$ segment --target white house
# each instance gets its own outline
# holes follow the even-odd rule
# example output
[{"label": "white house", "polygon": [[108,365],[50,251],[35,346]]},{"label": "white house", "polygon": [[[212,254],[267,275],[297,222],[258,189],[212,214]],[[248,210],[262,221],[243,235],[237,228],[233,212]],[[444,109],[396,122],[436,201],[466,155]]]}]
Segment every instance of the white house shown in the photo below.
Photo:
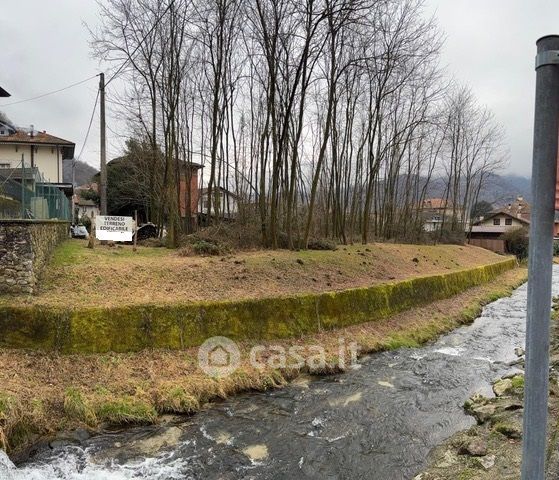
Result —
[{"label": "white house", "polygon": [[[214,205],[216,194],[219,200],[219,213],[221,218],[229,218],[231,219],[237,217],[239,209],[239,197],[234,193],[222,187],[215,187],[212,191],[212,215],[214,210]],[[200,190],[198,205],[198,212],[206,215],[208,207],[208,188],[204,188]]]},{"label": "white house", "polygon": [[86,215],[90,219],[95,218],[100,215],[100,210],[96,203],[93,200],[85,199],[78,197],[77,201],[75,201],[75,210],[78,220]]},{"label": "white house", "polygon": [[37,168],[44,183],[63,183],[63,160],[73,158],[76,144],[46,133],[46,131],[39,132],[32,127],[28,129],[18,128],[4,122],[0,122],[0,169],[22,168],[22,161],[25,168]]}]

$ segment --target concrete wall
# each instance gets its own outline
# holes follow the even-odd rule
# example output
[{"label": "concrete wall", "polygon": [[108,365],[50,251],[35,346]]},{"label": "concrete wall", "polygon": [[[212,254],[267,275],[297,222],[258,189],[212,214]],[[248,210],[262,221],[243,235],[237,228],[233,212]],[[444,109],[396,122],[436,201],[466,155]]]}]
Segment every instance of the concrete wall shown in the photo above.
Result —
[{"label": "concrete wall", "polygon": [[68,237],[69,224],[67,222],[53,221],[11,220],[0,220],[0,293],[25,294],[33,294],[38,284],[39,278],[55,246]]}]

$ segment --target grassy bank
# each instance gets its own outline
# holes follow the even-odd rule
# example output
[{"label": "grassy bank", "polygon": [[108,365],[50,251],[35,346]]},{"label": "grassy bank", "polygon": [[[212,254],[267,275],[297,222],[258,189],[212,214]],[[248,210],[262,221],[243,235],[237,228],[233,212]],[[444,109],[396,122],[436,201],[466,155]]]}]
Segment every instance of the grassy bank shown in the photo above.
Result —
[{"label": "grassy bank", "polygon": [[94,306],[102,308],[121,307],[143,304],[159,305],[253,299],[346,290],[417,277],[444,273],[493,263],[503,258],[487,250],[471,246],[439,245],[435,246],[391,244],[378,244],[342,246],[336,251],[256,251],[216,257],[182,257],[179,252],[162,248],[139,247],[134,253],[131,246],[109,247],[97,246],[94,250],[86,249],[86,241],[72,240],[59,245],[43,277],[38,295],[17,297],[0,296],[0,305],[37,305],[43,307],[72,307],[78,309]]},{"label": "grassy bank", "polygon": [[362,353],[408,346],[416,346],[475,318],[484,304],[508,293],[525,279],[525,269],[514,269],[485,284],[474,287],[451,297],[379,320],[351,326],[333,332],[323,332],[291,339],[278,340],[272,343],[285,348],[296,346],[305,349],[312,345],[320,345],[326,352],[328,364],[318,369],[290,366],[281,369],[269,367],[257,369],[248,362],[248,353],[255,343],[246,341],[240,343],[241,365],[232,375],[218,379],[209,378],[197,367],[197,348],[189,348],[183,351],[149,350],[136,353],[71,355],[0,349],[0,442],[14,455],[39,437],[80,426],[92,429],[108,424],[151,423],[157,421],[158,415],[171,413],[184,414],[194,413],[209,402],[243,391],[252,390],[264,390],[282,385],[301,374],[321,374],[339,370],[339,337],[357,342]]},{"label": "grassy bank", "polygon": [[32,305],[16,306],[0,306],[0,347],[23,348],[71,353],[131,352],[150,348],[181,349],[201,345],[206,339],[216,336],[226,336],[236,341],[254,340],[263,341],[296,337],[370,321],[380,320],[405,310],[450,297],[471,287],[483,284],[515,266],[515,260],[510,258],[486,265],[435,275],[414,277],[409,279],[334,292],[220,302],[179,303],[164,305],[140,304],[123,307],[101,308],[94,306],[80,309]]}]

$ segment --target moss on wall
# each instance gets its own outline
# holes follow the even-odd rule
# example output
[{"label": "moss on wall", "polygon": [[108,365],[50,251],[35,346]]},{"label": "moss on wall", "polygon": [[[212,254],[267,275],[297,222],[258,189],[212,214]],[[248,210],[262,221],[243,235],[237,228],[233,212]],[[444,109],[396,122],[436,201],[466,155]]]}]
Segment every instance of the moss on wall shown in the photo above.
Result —
[{"label": "moss on wall", "polygon": [[180,349],[199,345],[211,336],[222,335],[235,340],[268,340],[291,337],[381,319],[410,308],[448,297],[490,280],[516,265],[515,259],[510,258],[493,264],[434,276],[418,277],[403,281],[328,293],[238,301],[165,305],[143,305],[115,308],[61,309],[32,306],[5,306],[0,308],[0,347],[27,348],[73,353],[127,352],[150,348]]}]

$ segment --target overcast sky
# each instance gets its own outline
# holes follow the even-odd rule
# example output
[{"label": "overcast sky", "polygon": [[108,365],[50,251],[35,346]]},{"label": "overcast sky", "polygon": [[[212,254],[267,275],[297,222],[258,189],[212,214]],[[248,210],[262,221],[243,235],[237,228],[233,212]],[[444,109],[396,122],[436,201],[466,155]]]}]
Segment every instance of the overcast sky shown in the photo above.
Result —
[{"label": "overcast sky", "polygon": [[[559,32],[559,0],[427,0],[427,11],[436,15],[447,40],[443,51],[443,62],[457,79],[471,86],[480,101],[489,106],[506,129],[510,158],[508,172],[526,176],[530,173],[533,113],[535,40],[540,36]],[[10,106],[6,104],[30,98],[80,81],[98,73],[100,65],[90,56],[89,35],[84,23],[94,27],[97,22],[97,6],[94,0],[51,0],[47,9],[44,0],[26,0],[19,2],[3,2],[0,23],[1,64],[0,85],[12,94],[12,98],[0,100],[0,108],[18,125],[35,127],[76,143],[76,156],[81,150],[96,95],[97,79],[42,99]],[[99,125],[96,117],[81,160],[97,167],[99,163]],[[121,138],[108,131],[108,154],[111,159],[120,153]],[[109,127],[117,130],[117,123],[109,118]]]}]

